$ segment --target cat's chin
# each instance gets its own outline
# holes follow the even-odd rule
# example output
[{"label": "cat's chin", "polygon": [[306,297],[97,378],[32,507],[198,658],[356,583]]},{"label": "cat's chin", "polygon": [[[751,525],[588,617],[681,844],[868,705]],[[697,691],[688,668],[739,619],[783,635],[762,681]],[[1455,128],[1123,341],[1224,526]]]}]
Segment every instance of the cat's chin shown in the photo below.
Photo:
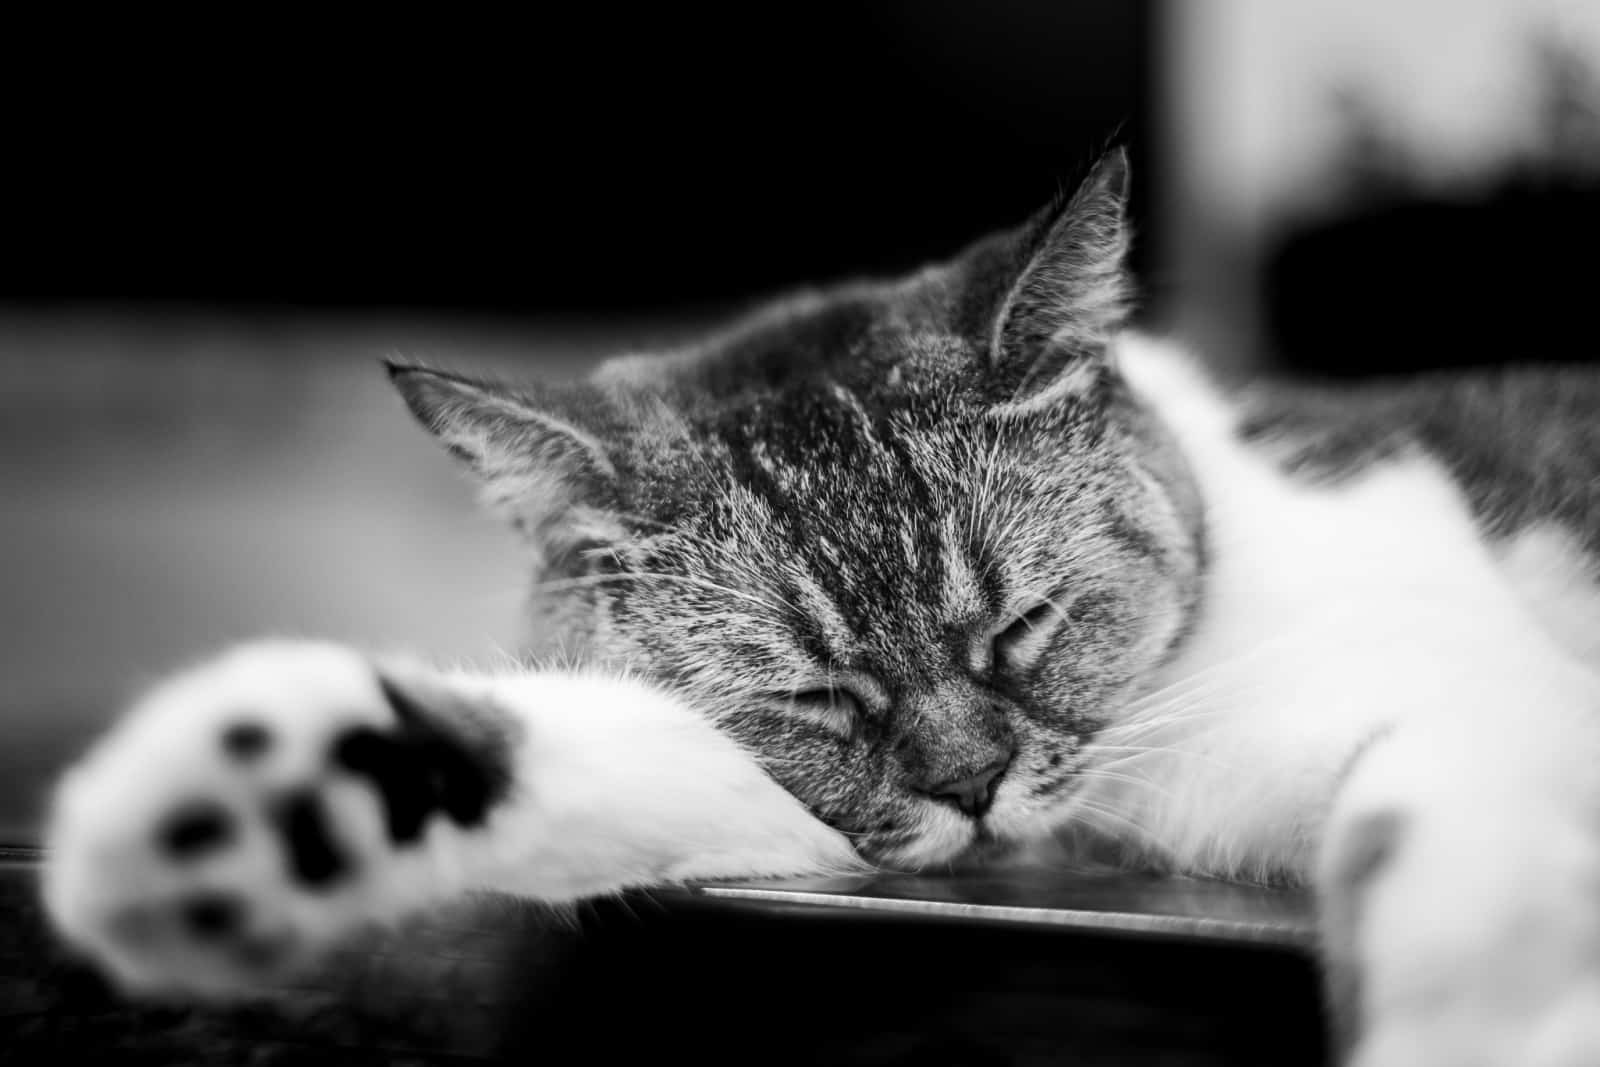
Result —
[{"label": "cat's chin", "polygon": [[1018,852],[1023,845],[1017,838],[997,835],[986,823],[970,822],[965,836],[945,835],[936,842],[919,842],[872,859],[877,865],[891,870],[914,872],[937,868],[955,873],[978,870],[993,866]]},{"label": "cat's chin", "polygon": [[996,835],[988,824],[980,824],[976,836],[966,849],[951,861],[951,868],[957,872],[990,868],[1016,853],[1020,847],[1017,839]]},{"label": "cat's chin", "polygon": [[987,836],[980,823],[965,817],[940,812],[927,821],[920,833],[908,843],[865,856],[874,864],[887,869],[912,872],[960,863],[978,842]]},{"label": "cat's chin", "polygon": [[864,850],[863,855],[874,864],[886,869],[913,872],[937,867],[957,871],[990,865],[1027,848],[1034,840],[1051,835],[1051,828],[1061,822],[1060,806],[1047,810],[1018,812],[998,803],[985,819],[974,819],[936,808],[928,812],[921,832],[908,843],[880,851]]}]

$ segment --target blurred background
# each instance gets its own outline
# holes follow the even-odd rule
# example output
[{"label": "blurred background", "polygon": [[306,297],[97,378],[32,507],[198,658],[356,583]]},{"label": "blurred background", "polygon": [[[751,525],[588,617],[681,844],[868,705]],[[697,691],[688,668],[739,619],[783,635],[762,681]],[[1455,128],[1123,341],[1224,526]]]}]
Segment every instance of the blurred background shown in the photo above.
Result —
[{"label": "blurred background", "polygon": [[1111,140],[1131,146],[1143,324],[1183,335],[1228,371],[1285,370],[1348,378],[1481,363],[1590,361],[1591,257],[1600,240],[1600,5],[1540,0],[1043,0],[956,4],[859,2],[747,6],[742,16],[607,7],[591,16],[524,13],[515,26],[386,18],[383,26],[226,20],[12,26],[0,81],[0,436],[0,602],[8,620],[0,655],[0,844],[31,841],[48,780],[149,679],[229,642],[265,634],[316,635],[452,658],[481,656],[512,638],[520,572],[512,538],[474,510],[471,488],[390,394],[377,360],[394,355],[505,375],[573,376],[606,354],[663,347],[785,287],[844,276],[904,270],[1031,213]]}]

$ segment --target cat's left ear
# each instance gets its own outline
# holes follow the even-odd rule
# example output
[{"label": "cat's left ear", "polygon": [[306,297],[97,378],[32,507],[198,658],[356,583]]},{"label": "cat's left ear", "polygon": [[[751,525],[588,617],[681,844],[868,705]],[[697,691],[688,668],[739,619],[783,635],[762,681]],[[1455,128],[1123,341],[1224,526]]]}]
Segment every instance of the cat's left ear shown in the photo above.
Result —
[{"label": "cat's left ear", "polygon": [[489,507],[510,519],[544,555],[547,564],[557,564],[577,548],[606,540],[611,528],[606,506],[616,472],[607,449],[598,437],[531,397],[499,385],[443,371],[388,362],[389,375],[414,415],[459,459],[465,462],[482,483]]},{"label": "cat's left ear", "polygon": [[1019,258],[1023,265],[995,317],[990,357],[1012,402],[1036,401],[1059,392],[1067,394],[1095,380],[1104,368],[1108,343],[1127,318],[1132,288],[1124,265],[1131,238],[1126,218],[1128,163],[1125,150],[1119,147],[1102,157],[1069,198],[1043,211],[1020,234]]}]

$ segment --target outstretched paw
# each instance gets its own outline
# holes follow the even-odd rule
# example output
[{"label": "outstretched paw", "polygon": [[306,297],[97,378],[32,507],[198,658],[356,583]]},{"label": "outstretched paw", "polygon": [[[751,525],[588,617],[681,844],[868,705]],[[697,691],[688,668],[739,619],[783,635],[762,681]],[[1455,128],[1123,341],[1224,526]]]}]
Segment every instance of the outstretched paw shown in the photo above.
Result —
[{"label": "outstretched paw", "polygon": [[323,644],[276,643],[246,646],[173,679],[150,694],[63,778],[54,802],[44,881],[46,907],[64,938],[102,963],[127,988],[140,991],[226,994],[260,988],[286,977],[362,926],[404,914],[438,895],[460,850],[511,789],[510,723],[433,685],[423,673],[380,668],[347,647]]}]

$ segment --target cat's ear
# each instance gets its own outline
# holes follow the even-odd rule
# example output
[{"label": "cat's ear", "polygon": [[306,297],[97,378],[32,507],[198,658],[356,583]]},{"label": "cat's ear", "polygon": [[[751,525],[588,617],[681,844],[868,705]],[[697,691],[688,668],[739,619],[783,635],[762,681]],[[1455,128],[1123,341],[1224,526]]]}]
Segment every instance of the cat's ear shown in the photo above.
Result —
[{"label": "cat's ear", "polygon": [[603,443],[593,434],[550,412],[525,395],[493,383],[418,366],[386,362],[390,378],[417,419],[481,479],[488,504],[525,532],[552,564],[576,547],[604,540],[609,527],[602,504],[617,473]]},{"label": "cat's ear", "polygon": [[1131,239],[1125,214],[1128,180],[1126,151],[1119,147],[1104,155],[1070,196],[1041,212],[1019,235],[1018,261],[1022,264],[994,319],[990,358],[1011,401],[1035,402],[1055,393],[1069,393],[1096,380],[1104,366],[1108,342],[1126,319],[1132,290],[1124,263]]}]

